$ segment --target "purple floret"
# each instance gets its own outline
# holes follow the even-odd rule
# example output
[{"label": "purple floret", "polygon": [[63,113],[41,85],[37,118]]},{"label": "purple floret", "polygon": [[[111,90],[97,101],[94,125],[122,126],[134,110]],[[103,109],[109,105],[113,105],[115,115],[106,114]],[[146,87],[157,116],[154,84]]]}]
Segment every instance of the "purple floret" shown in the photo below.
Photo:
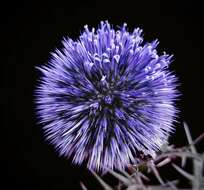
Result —
[{"label": "purple floret", "polygon": [[174,129],[173,123],[176,118],[177,110],[175,107],[175,101],[178,97],[177,84],[177,78],[168,69],[172,57],[167,54],[158,55],[156,49],[159,41],[156,40],[150,43],[144,43],[141,29],[137,28],[132,32],[128,32],[125,24],[119,30],[114,30],[107,21],[101,23],[100,27],[95,31],[95,29],[89,30],[87,25],[77,42],[69,38],[63,40],[63,48],[52,53],[52,57],[48,63],[39,67],[42,73],[36,92],[37,115],[46,135],[46,139],[55,146],[59,154],[72,159],[73,163],[79,165],[83,163],[90,169],[97,171],[103,171],[108,168],[113,169],[123,170],[127,165],[136,163],[138,153],[141,152],[145,155],[149,155],[153,157],[163,144],[168,142],[168,137]]}]

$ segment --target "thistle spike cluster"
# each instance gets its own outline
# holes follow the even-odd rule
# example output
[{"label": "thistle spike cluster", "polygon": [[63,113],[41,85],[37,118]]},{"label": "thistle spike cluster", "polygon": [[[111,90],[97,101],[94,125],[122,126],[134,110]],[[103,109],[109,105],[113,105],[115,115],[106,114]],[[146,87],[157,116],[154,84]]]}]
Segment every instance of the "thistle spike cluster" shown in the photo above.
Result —
[{"label": "thistle spike cluster", "polygon": [[128,32],[125,24],[117,30],[114,30],[107,21],[101,23],[98,29],[89,30],[87,25],[77,42],[69,38],[63,40],[63,48],[54,52],[48,64],[38,67],[42,72],[39,85],[36,91],[37,114],[45,132],[47,140],[53,144],[60,154],[72,159],[73,163],[80,165],[84,162],[90,170],[103,171],[108,168],[122,170],[129,164],[136,163],[139,152],[152,156],[160,149],[162,144],[168,141],[168,137],[173,130],[173,121],[175,120],[177,111],[174,104],[178,94],[176,89],[177,83],[177,79],[168,69],[172,57],[165,53],[160,56],[157,53],[156,48],[158,44],[157,40],[150,43],[143,43],[142,30],[137,28],[132,32]]}]

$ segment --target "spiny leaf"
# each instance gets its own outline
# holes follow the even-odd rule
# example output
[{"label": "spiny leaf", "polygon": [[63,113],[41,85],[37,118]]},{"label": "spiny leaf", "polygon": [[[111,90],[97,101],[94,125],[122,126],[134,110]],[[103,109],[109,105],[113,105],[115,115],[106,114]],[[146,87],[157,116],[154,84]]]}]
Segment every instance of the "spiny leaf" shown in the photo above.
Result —
[{"label": "spiny leaf", "polygon": [[105,190],[113,190],[112,187],[111,187],[106,183],[93,171],[91,171],[92,173],[103,187]]},{"label": "spiny leaf", "polygon": [[109,170],[109,171],[112,175],[118,179],[126,185],[130,185],[131,183],[131,181],[127,178],[118,173],[114,172],[113,170]]},{"label": "spiny leaf", "polygon": [[82,190],[87,190],[86,186],[82,183],[84,182],[80,182],[80,187],[81,185]]},{"label": "spiny leaf", "polygon": [[170,161],[171,163],[171,159],[169,158],[167,158],[163,160],[156,165],[157,167],[161,167],[169,163]]},{"label": "spiny leaf", "polygon": [[189,180],[191,181],[196,180],[193,176],[193,175],[190,174],[185,171],[181,168],[175,164],[172,163],[172,165],[178,172]]},{"label": "spiny leaf", "polygon": [[[197,179],[193,181],[193,189],[195,190],[200,188],[200,184],[199,181],[202,175],[202,168],[203,166],[201,161],[199,160],[193,160],[193,166],[194,178],[195,178]],[[189,129],[186,123],[184,121],[184,127],[187,137],[188,141],[190,145],[191,152],[195,154],[197,154],[197,151],[192,139]]]},{"label": "spiny leaf", "polygon": [[121,173],[123,173],[126,177],[130,179],[131,177],[132,176],[125,171],[121,171]]},{"label": "spiny leaf", "polygon": [[157,157],[157,159],[159,159],[167,157],[172,157],[174,156],[183,158],[181,157],[185,156],[193,159],[199,160],[203,160],[204,162],[204,157],[203,157],[198,154],[194,154],[190,152],[183,152],[173,151],[175,152],[166,153],[162,154]]},{"label": "spiny leaf", "polygon": [[163,186],[164,182],[161,177],[159,173],[154,164],[155,163],[152,163],[149,165],[153,172],[156,178],[157,178],[160,183],[161,184],[162,184]]},{"label": "spiny leaf", "polygon": [[186,163],[187,158],[188,157],[184,156],[182,157],[181,158],[181,166],[184,167]]},{"label": "spiny leaf", "polygon": [[186,122],[182,123],[184,124],[184,127],[186,134],[188,142],[190,145],[190,146],[192,153],[196,154],[197,152],[192,139],[188,126]]},{"label": "spiny leaf", "polygon": [[178,180],[173,180],[175,181],[167,181],[167,185],[171,187],[172,189],[173,190],[178,190],[178,187],[177,189],[176,185],[178,182]]},{"label": "spiny leaf", "polygon": [[134,190],[138,189],[138,185],[135,184],[130,186],[125,190]]},{"label": "spiny leaf", "polygon": [[142,177],[141,178],[147,181],[151,181],[150,180],[147,176],[140,172],[138,172],[138,175]]}]

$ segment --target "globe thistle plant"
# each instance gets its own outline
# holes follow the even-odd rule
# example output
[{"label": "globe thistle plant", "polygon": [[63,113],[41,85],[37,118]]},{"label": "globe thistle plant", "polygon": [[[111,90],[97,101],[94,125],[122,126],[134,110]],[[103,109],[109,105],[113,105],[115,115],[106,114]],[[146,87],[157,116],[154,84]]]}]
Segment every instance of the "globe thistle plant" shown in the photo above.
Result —
[{"label": "globe thistle plant", "polygon": [[39,120],[43,127],[47,140],[56,147],[59,154],[71,159],[73,163],[79,165],[85,163],[90,170],[103,171],[108,168],[123,170],[127,165],[136,163],[139,153],[154,157],[155,153],[161,148],[162,144],[167,142],[169,136],[173,130],[173,121],[175,120],[177,111],[174,104],[178,94],[176,89],[177,83],[177,79],[168,69],[172,57],[167,54],[158,55],[156,49],[158,43],[157,39],[147,44],[143,42],[142,30],[137,28],[132,32],[128,32],[125,24],[117,30],[114,30],[108,22],[102,22],[96,31],[93,27],[90,31],[87,25],[77,41],[67,38],[62,39],[63,48],[54,52],[48,63],[39,67],[42,74],[36,92],[36,101],[37,113]]}]

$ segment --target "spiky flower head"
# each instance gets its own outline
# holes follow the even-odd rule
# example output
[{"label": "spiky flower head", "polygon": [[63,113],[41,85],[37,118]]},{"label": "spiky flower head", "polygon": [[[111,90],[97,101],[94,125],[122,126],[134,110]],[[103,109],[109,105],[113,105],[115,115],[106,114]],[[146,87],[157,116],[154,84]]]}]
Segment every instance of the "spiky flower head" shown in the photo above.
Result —
[{"label": "spiky flower head", "polygon": [[63,40],[63,48],[52,53],[52,57],[46,65],[40,66],[42,73],[39,85],[36,92],[37,113],[45,131],[46,137],[56,148],[60,154],[70,158],[74,163],[80,165],[84,162],[90,170],[103,171],[107,168],[123,170],[129,164],[135,163],[139,152],[147,155],[154,156],[156,151],[160,150],[162,144],[168,141],[169,134],[173,131],[173,122],[175,119],[177,110],[174,105],[175,100],[177,96],[176,83],[176,77],[168,70],[168,66],[171,61],[171,56],[164,54],[160,56],[157,53],[156,48],[158,44],[157,40],[150,43],[143,43],[142,30],[137,28],[132,32],[128,32],[125,24],[117,30],[114,30],[107,21],[101,23],[98,29],[89,30],[88,26],[85,26],[84,32],[80,35],[79,40],[75,41],[69,38]]}]

